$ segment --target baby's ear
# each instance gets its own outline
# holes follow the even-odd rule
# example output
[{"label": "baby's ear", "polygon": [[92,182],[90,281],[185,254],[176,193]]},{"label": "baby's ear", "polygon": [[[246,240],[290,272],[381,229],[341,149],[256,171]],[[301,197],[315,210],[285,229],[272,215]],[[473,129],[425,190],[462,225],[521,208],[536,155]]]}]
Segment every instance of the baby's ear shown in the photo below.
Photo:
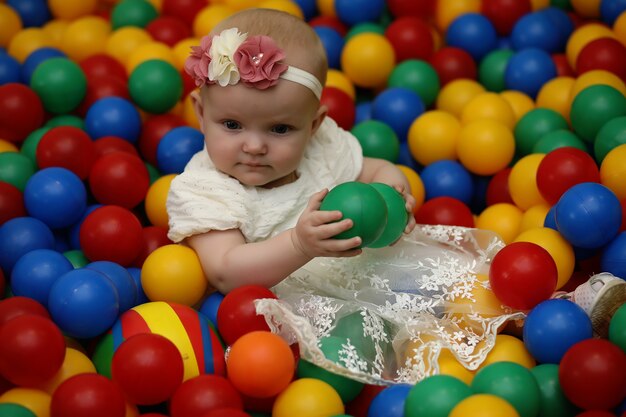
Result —
[{"label": "baby's ear", "polygon": [[204,133],[204,129],[203,106],[201,94],[199,89],[194,89],[190,94],[190,96],[193,108],[200,126],[200,130]]},{"label": "baby's ear", "polygon": [[320,105],[319,109],[318,109],[315,117],[312,122],[312,130],[311,134],[314,135],[319,127],[320,127],[326,116],[328,112],[328,109],[326,105]]}]

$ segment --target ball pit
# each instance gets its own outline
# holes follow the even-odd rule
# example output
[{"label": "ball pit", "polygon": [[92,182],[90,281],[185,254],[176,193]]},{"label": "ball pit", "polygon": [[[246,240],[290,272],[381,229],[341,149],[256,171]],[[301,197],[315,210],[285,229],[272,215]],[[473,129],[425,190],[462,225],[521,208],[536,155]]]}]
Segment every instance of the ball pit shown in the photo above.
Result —
[{"label": "ball pit", "polygon": [[[614,347],[624,348],[624,306],[613,317],[608,339],[594,344],[586,318],[569,300],[547,299],[552,289],[569,288],[592,270],[626,276],[625,200],[626,14],[623,0],[375,0],[219,0],[209,4],[201,0],[9,0],[0,4],[0,333],[0,413],[26,417],[55,415],[208,417],[212,415],[310,415],[365,417],[379,415],[453,417],[475,413],[482,416],[574,415],[583,409],[602,408],[623,412],[623,360]],[[227,380],[220,335],[229,346],[235,341],[217,321],[225,295],[211,291],[193,250],[167,240],[168,217],[164,206],[171,181],[204,143],[189,95],[195,85],[182,69],[189,48],[226,16],[248,7],[276,8],[305,18],[322,39],[331,65],[322,100],[329,108],[329,116],[359,137],[366,156],[379,157],[401,165],[417,201],[414,213],[418,222],[473,227],[495,231],[504,239],[503,255],[520,243],[533,243],[546,251],[556,266],[556,286],[546,284],[539,297],[516,306],[530,311],[523,329],[506,325],[479,371],[464,369],[447,350],[439,359],[440,373],[412,386],[374,387],[340,377],[303,361],[291,367],[292,349],[283,349],[271,368],[257,373],[255,390],[265,390],[262,401],[248,396],[254,362],[260,357],[249,352],[239,357],[240,382]],[[34,316],[55,324],[49,331],[82,339],[60,341],[7,354]],[[211,342],[177,326],[165,303],[180,302]],[[160,348],[169,349],[168,365],[142,362],[157,351],[156,344],[132,347],[132,341],[165,339]],[[140,323],[191,339],[171,341],[157,331],[131,336]],[[494,308],[512,301],[492,282]],[[189,358],[214,364],[215,369],[189,371]],[[534,279],[552,269],[547,262],[533,262]],[[588,360],[593,356],[612,365],[604,374]],[[264,322],[262,328],[230,324],[244,336],[254,330],[269,330]],[[239,299],[230,307],[254,313],[249,301]],[[270,387],[266,378],[282,370],[281,384]],[[151,372],[150,383],[135,383],[133,378]],[[73,399],[92,394],[99,399],[81,404]],[[369,247],[385,246],[396,239],[373,240]],[[174,347],[186,350],[181,368]],[[527,385],[515,385],[522,373]],[[114,265],[115,273],[97,266]],[[13,371],[3,367],[12,358]],[[580,415],[601,415],[589,410]]]}]

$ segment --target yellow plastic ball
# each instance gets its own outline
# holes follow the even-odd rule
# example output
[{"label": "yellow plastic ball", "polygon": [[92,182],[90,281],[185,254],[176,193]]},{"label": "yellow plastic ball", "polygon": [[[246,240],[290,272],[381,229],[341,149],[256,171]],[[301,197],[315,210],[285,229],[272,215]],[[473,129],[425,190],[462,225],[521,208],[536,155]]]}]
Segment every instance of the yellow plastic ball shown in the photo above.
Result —
[{"label": "yellow plastic ball", "polygon": [[[566,56],[569,64],[572,69],[576,69],[576,61],[579,53],[588,43],[596,39],[607,37],[615,38],[614,37],[612,30],[606,26],[600,23],[588,23],[574,30],[568,39],[566,45]],[[594,2],[594,0],[582,0],[582,2]]]},{"label": "yellow plastic ball", "polygon": [[617,18],[614,22],[613,26],[613,30],[614,34],[619,41],[626,47],[626,11],[623,11]]},{"label": "yellow plastic ball", "polygon": [[558,279],[556,289],[562,288],[568,281],[571,277],[575,266],[575,256],[574,251],[570,243],[565,240],[559,232],[553,229],[544,227],[540,227],[525,231],[519,234],[514,242],[529,242],[534,243],[544,248],[552,257],[557,267],[558,275]]},{"label": "yellow plastic ball", "polygon": [[409,167],[404,165],[399,164],[395,165],[403,172],[409,183],[411,190],[411,194],[415,199],[416,201],[414,209],[414,214],[421,207],[424,202],[425,198],[425,188],[423,182],[415,170]]},{"label": "yellow plastic ball", "polygon": [[500,123],[510,129],[514,128],[516,120],[515,114],[512,107],[507,100],[500,96],[500,94],[491,92],[484,92],[473,97],[464,107],[461,113],[461,123],[466,124],[479,120],[492,120]]},{"label": "yellow plastic ball", "polygon": [[458,17],[464,14],[471,13],[480,13],[481,7],[481,0],[439,0],[436,7],[435,18],[436,25],[441,33],[445,33],[449,25]]},{"label": "yellow plastic ball", "polygon": [[537,95],[536,102],[537,107],[546,108],[553,110],[562,115],[567,120],[569,120],[569,116],[572,98],[571,100],[572,89],[575,83],[575,79],[573,77],[561,76],[548,81],[540,89]]},{"label": "yellow plastic ball", "polygon": [[622,144],[609,151],[601,163],[600,172],[601,183],[607,187],[621,200],[626,199],[626,144]]},{"label": "yellow plastic ball", "polygon": [[512,160],[515,152],[515,138],[510,128],[497,121],[485,119],[478,119],[462,127],[459,133],[457,145],[457,150],[458,158],[462,165],[474,174],[483,175],[493,175],[498,172],[507,167]]},{"label": "yellow plastic ball", "polygon": [[72,59],[76,61],[80,61],[92,55],[103,53],[105,51],[108,38],[111,31],[110,23],[101,17],[92,16],[78,18],[69,25],[64,32],[61,43],[61,49]]},{"label": "yellow plastic ball", "polygon": [[188,94],[183,101],[183,109],[182,116],[188,126],[193,127],[200,130],[200,124],[195,111],[191,97],[191,94]]},{"label": "yellow plastic ball", "polygon": [[346,43],[341,54],[341,65],[344,72],[353,83],[357,86],[367,88],[381,87],[385,85],[389,76],[395,67],[395,52],[390,42],[382,35],[374,33],[361,33],[351,38]]},{"label": "yellow plastic ball", "polygon": [[594,70],[583,73],[576,79],[572,87],[570,97],[572,102],[578,94],[584,89],[593,85],[607,85],[616,89],[626,96],[626,84],[616,75],[611,72],[604,70]]},{"label": "yellow plastic ball", "polygon": [[304,19],[304,14],[302,10],[298,4],[290,0],[262,0],[258,5],[259,8],[273,9],[285,12],[290,14],[301,19]]},{"label": "yellow plastic ball", "polygon": [[517,363],[529,369],[533,368],[536,364],[535,360],[526,348],[522,340],[510,335],[502,334],[498,334],[495,339],[495,343],[492,349],[487,355],[485,359],[478,369],[481,369],[492,363],[507,361]]},{"label": "yellow plastic ball", "polygon": [[4,4],[0,3],[0,47],[6,48],[9,44],[11,40],[17,33],[21,31],[23,27],[22,24],[21,19],[16,11],[12,8]]},{"label": "yellow plastic ball", "polygon": [[485,92],[485,87],[476,81],[468,79],[457,79],[448,83],[442,87],[436,101],[436,108],[450,113],[455,116],[460,118],[464,107],[475,97]]},{"label": "yellow plastic ball", "polygon": [[0,139],[0,153],[7,152],[19,152],[19,148],[14,144],[11,142],[7,141],[3,139]]},{"label": "yellow plastic ball", "polygon": [[509,104],[513,110],[515,117],[516,122],[520,120],[525,114],[536,107],[534,102],[532,98],[525,94],[521,92],[514,90],[506,90],[499,93],[501,97],[505,99]]},{"label": "yellow plastic ball", "polygon": [[278,395],[273,405],[272,414],[273,417],[329,417],[337,415],[344,414],[345,410],[344,405],[339,395],[332,386],[322,380],[311,378],[302,378],[294,381],[283,391]]},{"label": "yellow plastic ball", "polygon": [[167,195],[169,191],[172,180],[176,177],[176,174],[169,174],[161,177],[151,184],[146,195],[145,202],[145,208],[147,216],[152,225],[162,227],[166,229],[168,228],[168,215],[166,209],[166,205]]},{"label": "yellow plastic ball", "polygon": [[488,275],[478,274],[476,276],[477,282],[471,290],[467,291],[466,287],[466,283],[460,283],[454,286],[460,290],[459,293],[468,292],[468,296],[456,297],[452,303],[447,307],[447,312],[450,313],[450,317],[456,320],[460,328],[468,328],[474,331],[483,332],[482,324],[470,318],[475,314],[479,314],[482,318],[492,318],[502,316],[505,312],[505,308],[501,302],[489,288],[489,279]]},{"label": "yellow plastic ball", "polygon": [[182,245],[174,244],[168,244],[160,247],[150,253],[144,262],[141,273],[141,283],[146,296],[152,301],[174,302],[190,306],[194,305],[202,299],[208,287],[208,282],[204,275],[199,259],[193,249]]},{"label": "yellow plastic ball", "polygon": [[54,46],[52,41],[47,37],[44,31],[40,28],[36,28],[26,28],[20,31],[13,36],[9,43],[8,49],[8,53],[20,62],[23,63],[28,56],[34,51],[41,48]]},{"label": "yellow plastic ball", "polygon": [[166,44],[158,42],[149,42],[140,45],[131,53],[126,62],[126,69],[128,74],[131,74],[136,67],[147,60],[158,59],[165,61],[175,67],[175,57],[171,48]]},{"label": "yellow plastic ball", "polygon": [[356,90],[354,84],[347,75],[343,72],[339,70],[330,68],[327,72],[327,77],[325,85],[327,87],[332,87],[337,88],[341,90],[347,94],[354,100],[356,97]]},{"label": "yellow plastic ball", "polygon": [[544,227],[546,217],[551,207],[546,203],[541,203],[532,206],[525,210],[523,214],[522,219],[520,226],[520,233],[536,228]]},{"label": "yellow plastic ball", "polygon": [[517,161],[513,166],[510,173],[508,181],[510,195],[515,205],[524,211],[537,204],[548,204],[540,193],[537,186],[536,177],[537,169],[545,154],[529,154]]},{"label": "yellow plastic ball", "polygon": [[236,10],[224,4],[211,4],[198,12],[193,22],[193,33],[195,37],[201,38],[208,34],[215,26],[223,20],[236,12]]},{"label": "yellow plastic ball", "polygon": [[600,8],[601,0],[570,0],[571,5],[575,12],[582,17],[593,19],[600,17]]},{"label": "yellow plastic ball", "polygon": [[201,39],[193,37],[195,38],[187,38],[180,41],[176,43],[172,49],[175,59],[175,67],[179,70],[183,70],[186,59],[189,57],[191,51],[191,47],[200,45]]},{"label": "yellow plastic ball", "polygon": [[550,6],[550,0],[531,0],[531,7],[533,11],[536,11],[544,9]]},{"label": "yellow plastic ball", "polygon": [[222,3],[235,10],[241,10],[250,8],[254,7],[258,7],[258,5],[261,0],[224,0],[220,3]]},{"label": "yellow plastic ball", "polygon": [[325,16],[332,17],[336,17],[335,0],[317,0],[317,8],[319,11],[320,15]]},{"label": "yellow plastic ball", "polygon": [[51,395],[44,391],[37,389],[16,387],[9,390],[0,395],[0,403],[11,403],[20,405],[28,409],[38,417],[50,417],[50,411]]},{"label": "yellow plastic ball", "polygon": [[461,125],[457,117],[445,111],[439,110],[432,110],[424,113],[415,120],[409,128],[407,140],[410,152],[415,160],[425,166],[440,160],[457,160],[457,146]]},{"label": "yellow plastic ball", "polygon": [[73,376],[84,373],[96,373],[96,368],[90,358],[78,350],[68,347],[66,350],[65,358],[60,368],[54,376],[39,387],[36,387],[50,394],[52,394],[61,383]]},{"label": "yellow plastic ball", "polygon": [[459,379],[468,385],[470,385],[475,375],[475,371],[471,371],[464,367],[453,355],[448,349],[442,349],[438,358],[439,374],[452,376]]},{"label": "yellow plastic ball", "polygon": [[449,417],[520,417],[515,408],[506,400],[498,396],[491,394],[475,394],[465,398],[455,405],[448,416]]},{"label": "yellow plastic ball", "polygon": [[53,16],[60,19],[71,20],[84,16],[93,14],[95,11],[98,4],[98,0],[48,0],[48,6]]},{"label": "yellow plastic ball", "polygon": [[487,207],[479,214],[476,220],[476,228],[481,229],[490,230],[498,234],[506,244],[512,243],[519,233],[523,212],[515,205],[508,203],[498,203]]},{"label": "yellow plastic ball", "polygon": [[52,43],[56,48],[61,49],[62,45],[63,37],[65,32],[70,25],[71,22],[63,20],[55,19],[46,23],[42,28],[45,34]]},{"label": "yellow plastic ball", "polygon": [[162,0],[148,0],[154,7],[156,10],[160,12],[162,9]]},{"label": "yellow plastic ball", "polygon": [[108,38],[105,48],[106,53],[125,66],[129,58],[139,46],[153,42],[151,35],[147,31],[142,28],[131,26],[124,26],[114,31]]}]

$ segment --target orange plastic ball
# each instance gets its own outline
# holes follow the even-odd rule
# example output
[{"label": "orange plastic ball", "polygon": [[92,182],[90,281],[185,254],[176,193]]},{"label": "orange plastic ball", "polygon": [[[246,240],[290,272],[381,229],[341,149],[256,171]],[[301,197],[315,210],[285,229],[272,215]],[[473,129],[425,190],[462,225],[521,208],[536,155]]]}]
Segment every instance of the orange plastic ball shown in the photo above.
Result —
[{"label": "orange plastic ball", "polygon": [[613,31],[617,39],[626,47],[626,11],[623,11],[617,18],[613,24]]},{"label": "orange plastic ball", "polygon": [[519,233],[523,212],[515,205],[507,203],[498,203],[487,207],[479,214],[476,220],[476,227],[480,229],[490,230],[496,232],[506,244],[512,243]]},{"label": "orange plastic ball", "polygon": [[507,167],[512,160],[515,152],[515,138],[510,128],[497,121],[485,119],[479,119],[462,127],[459,133],[457,148],[457,152],[459,160],[470,172],[480,175],[493,175],[498,172]]},{"label": "orange plastic ball", "polygon": [[424,113],[420,116],[411,124],[408,134],[408,143],[410,152],[415,160],[425,166],[440,160],[453,160],[457,159],[457,146],[461,125],[457,117],[443,110],[432,110]]},{"label": "orange plastic ball", "polygon": [[0,153],[7,152],[19,152],[19,148],[14,144],[11,142],[7,141],[3,139],[0,139]]},{"label": "orange plastic ball", "polygon": [[571,5],[575,12],[582,17],[588,18],[592,19],[600,17],[600,8],[601,0],[570,0]]},{"label": "orange plastic ball", "polygon": [[176,174],[170,174],[161,177],[151,184],[146,195],[144,204],[147,217],[152,225],[162,227],[166,229],[169,227],[168,222],[169,218],[167,213],[166,206],[167,195],[169,191],[172,180],[175,178]]},{"label": "orange plastic ball", "polygon": [[279,336],[267,331],[253,331],[243,335],[233,343],[227,358],[227,374],[229,379],[238,391],[246,395],[256,398],[267,398],[272,397],[282,392],[288,386],[292,379],[295,371],[295,358],[287,342]]},{"label": "orange plastic ball", "polygon": [[395,66],[395,53],[393,47],[389,41],[382,35],[374,33],[362,33],[353,37],[345,44],[341,54],[341,65],[344,72],[353,83],[359,87],[370,88],[380,87],[384,86]]},{"label": "orange plastic ball", "polygon": [[336,17],[335,0],[317,0],[317,7],[319,11],[322,16],[335,17]]},{"label": "orange plastic ball", "polygon": [[17,12],[13,8],[1,3],[0,4],[0,47],[6,48],[9,44],[12,38],[23,28],[21,20]]}]

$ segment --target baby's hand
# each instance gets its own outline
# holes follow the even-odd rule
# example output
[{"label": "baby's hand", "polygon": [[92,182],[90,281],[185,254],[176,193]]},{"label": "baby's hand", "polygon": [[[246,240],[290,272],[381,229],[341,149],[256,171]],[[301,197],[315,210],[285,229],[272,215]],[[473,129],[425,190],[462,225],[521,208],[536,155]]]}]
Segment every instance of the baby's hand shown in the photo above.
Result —
[{"label": "baby's hand", "polygon": [[408,213],[408,221],[404,231],[404,233],[408,234],[415,228],[416,224],[415,218],[413,212],[416,203],[415,199],[411,193],[405,189],[404,185],[394,184],[393,188],[401,194],[406,202],[405,207]]},{"label": "baby's hand", "polygon": [[295,227],[291,232],[291,237],[294,247],[304,255],[311,258],[318,257],[349,257],[358,255],[362,252],[358,247],[361,243],[361,238],[355,237],[348,239],[336,239],[332,237],[353,227],[352,219],[342,219],[341,211],[320,211],[319,209],[322,201],[329,191],[326,189],[315,194],[311,197],[306,208],[301,215]]}]

